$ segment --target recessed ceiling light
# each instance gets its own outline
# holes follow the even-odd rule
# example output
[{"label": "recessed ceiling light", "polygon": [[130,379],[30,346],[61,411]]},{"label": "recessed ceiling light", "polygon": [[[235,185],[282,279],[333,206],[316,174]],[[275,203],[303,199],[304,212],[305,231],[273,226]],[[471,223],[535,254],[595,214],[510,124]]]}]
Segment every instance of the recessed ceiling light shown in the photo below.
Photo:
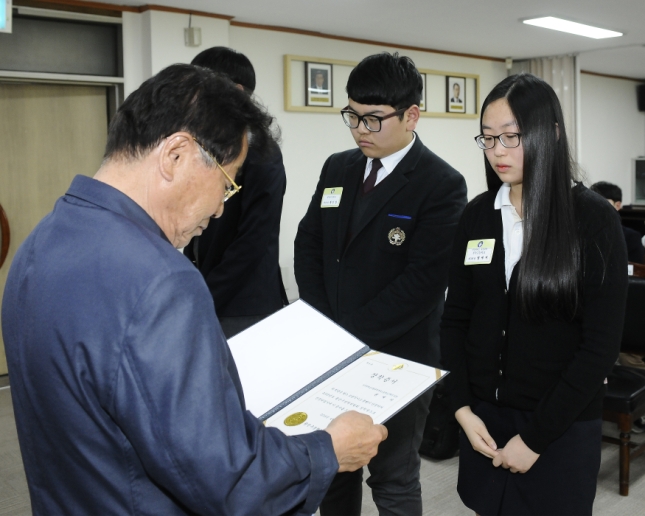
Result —
[{"label": "recessed ceiling light", "polygon": [[559,31],[565,32],[596,39],[602,39],[622,36],[623,33],[595,27],[550,16],[546,17],[524,20],[523,23]]}]

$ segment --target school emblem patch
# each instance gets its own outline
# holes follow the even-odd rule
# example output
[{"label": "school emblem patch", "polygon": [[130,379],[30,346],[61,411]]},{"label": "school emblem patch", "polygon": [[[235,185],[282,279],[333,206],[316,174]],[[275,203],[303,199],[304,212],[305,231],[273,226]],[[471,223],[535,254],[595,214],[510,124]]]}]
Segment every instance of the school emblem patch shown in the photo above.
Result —
[{"label": "school emblem patch", "polygon": [[400,246],[405,240],[406,236],[404,231],[397,227],[398,228],[391,229],[388,234],[388,239],[390,244],[393,245]]}]

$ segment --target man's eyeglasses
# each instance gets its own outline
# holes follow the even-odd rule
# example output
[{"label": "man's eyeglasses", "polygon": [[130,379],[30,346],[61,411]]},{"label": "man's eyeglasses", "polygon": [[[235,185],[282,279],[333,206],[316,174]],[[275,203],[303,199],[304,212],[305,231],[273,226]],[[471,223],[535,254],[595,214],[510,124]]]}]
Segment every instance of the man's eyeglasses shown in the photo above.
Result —
[{"label": "man's eyeglasses", "polygon": [[496,136],[488,135],[479,135],[474,138],[479,148],[485,150],[492,149],[495,145],[495,140],[498,139],[502,146],[506,148],[515,148],[520,145],[521,133],[515,133],[507,132]]},{"label": "man's eyeglasses", "polygon": [[408,108],[403,108],[395,111],[384,116],[370,115],[359,115],[351,109],[346,108],[340,111],[344,122],[347,126],[353,129],[357,128],[362,121],[367,129],[372,132],[379,132],[381,129],[382,121],[397,115],[400,115],[405,112]]},{"label": "man's eyeglasses", "polygon": [[237,185],[233,180],[218,162],[214,156],[204,148],[204,147],[194,136],[193,139],[203,152],[214,162],[224,175],[231,184],[230,186],[226,187],[224,194],[223,202],[225,202],[232,197],[232,196],[240,191],[242,187]]}]

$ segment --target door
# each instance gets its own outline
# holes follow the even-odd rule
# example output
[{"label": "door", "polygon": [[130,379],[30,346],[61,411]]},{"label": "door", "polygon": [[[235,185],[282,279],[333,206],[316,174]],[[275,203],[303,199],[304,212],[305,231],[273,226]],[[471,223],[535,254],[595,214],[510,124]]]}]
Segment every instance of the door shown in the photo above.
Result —
[{"label": "door", "polygon": [[[1,304],[8,271],[17,249],[39,221],[51,211],[56,200],[65,193],[73,177],[78,174],[92,176],[99,168],[107,139],[108,111],[108,92],[106,87],[46,84],[0,83],[0,200],[0,204],[4,210],[10,235],[10,243],[5,262],[0,268],[0,300]],[[7,364],[4,349],[4,343],[0,337],[0,375],[7,374]]]}]

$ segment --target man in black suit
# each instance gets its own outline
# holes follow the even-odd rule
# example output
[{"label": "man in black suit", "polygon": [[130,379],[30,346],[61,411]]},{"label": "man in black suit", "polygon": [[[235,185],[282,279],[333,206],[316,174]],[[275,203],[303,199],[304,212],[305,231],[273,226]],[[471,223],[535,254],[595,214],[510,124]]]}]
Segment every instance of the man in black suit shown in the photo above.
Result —
[{"label": "man in black suit", "polygon": [[[227,200],[223,215],[218,219],[211,220],[201,236],[195,237],[184,249],[184,254],[194,262],[204,277],[214,300],[216,313],[226,337],[231,337],[279,309],[288,303],[282,281],[279,264],[279,233],[283,199],[286,187],[286,176],[279,145],[274,144],[268,156],[259,156],[251,144],[246,161],[238,173],[236,181],[241,188],[238,194]],[[227,47],[213,47],[202,52],[194,58],[191,64],[202,66],[227,76],[241,88],[250,94],[254,91],[256,82],[254,69],[247,57]]]},{"label": "man in black suit", "polygon": [[[637,231],[623,225],[622,227],[627,247],[629,262],[641,263],[645,263],[645,249],[642,244],[641,240],[642,236]],[[589,189],[597,193],[609,201],[618,212],[622,207],[622,191],[619,186],[605,181],[594,183]]]},{"label": "man in black suit", "polygon": [[451,97],[450,102],[452,103],[456,103],[460,104],[464,102],[462,100],[460,97],[460,86],[458,83],[454,83],[453,86],[453,97]]},{"label": "man in black suit", "polygon": [[[645,248],[642,244],[642,237],[640,233],[635,230],[622,225],[628,256],[628,262],[641,263],[645,263]],[[590,189],[608,200],[618,212],[622,207],[622,191],[619,186],[605,181],[601,181],[592,185]],[[620,352],[619,357],[619,363],[624,366],[645,369],[645,363],[642,357],[629,353]],[[638,433],[642,433],[645,426],[645,418],[642,418],[634,424],[634,431]]]},{"label": "man in black suit", "polygon": [[327,94],[328,90],[326,84],[326,77],[322,70],[312,71],[313,79],[312,84],[313,82],[314,88],[313,86],[314,93],[320,93]]},{"label": "man in black suit", "polygon": [[[439,325],[447,282],[448,261],[455,228],[466,201],[466,186],[463,177],[448,164],[425,147],[414,132],[419,118],[422,80],[412,61],[406,57],[383,53],[365,58],[351,73],[347,84],[348,106],[341,113],[359,148],[332,155],[324,164],[318,185],[306,214],[300,223],[295,243],[295,272],[301,297],[374,349],[433,366],[439,366]],[[426,393],[386,423],[390,438],[380,446],[378,455],[371,462],[369,483],[380,515],[422,515],[418,454],[431,394]],[[360,514],[362,474],[360,470],[353,474],[338,474],[321,507],[322,516]]]}]

